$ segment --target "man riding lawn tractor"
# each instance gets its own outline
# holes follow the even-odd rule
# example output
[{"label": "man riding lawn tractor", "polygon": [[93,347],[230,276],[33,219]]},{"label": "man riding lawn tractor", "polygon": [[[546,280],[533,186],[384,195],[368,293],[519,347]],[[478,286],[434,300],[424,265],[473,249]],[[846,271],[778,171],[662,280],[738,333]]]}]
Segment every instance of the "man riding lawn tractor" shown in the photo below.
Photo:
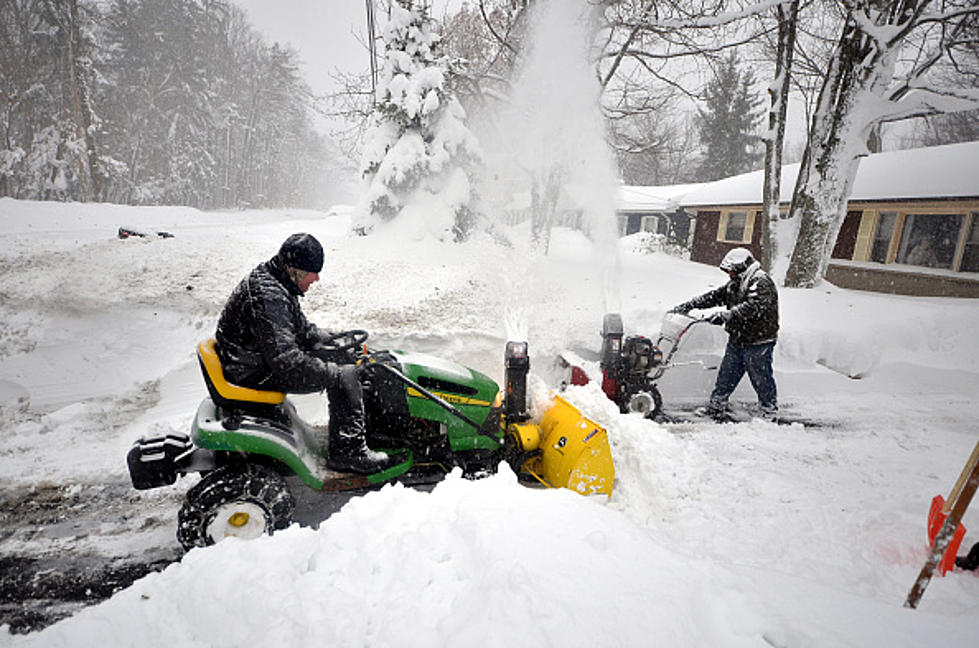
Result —
[{"label": "man riding lawn tractor", "polygon": [[301,311],[299,300],[319,278],[324,262],[323,247],[311,234],[299,233],[287,237],[274,257],[260,264],[237,285],[221,313],[216,330],[217,352],[226,377],[232,383],[255,389],[296,393],[327,392],[330,412],[327,466],[333,470],[366,474],[378,472],[388,466],[391,460],[386,454],[369,449],[365,441],[365,418],[362,389],[357,366],[342,362],[350,359],[327,349],[326,345],[333,335],[309,322]]},{"label": "man riding lawn tractor", "polygon": [[[503,385],[478,371],[452,361],[413,351],[369,349],[367,330],[327,333],[308,322],[297,301],[317,279],[323,264],[323,247],[309,234],[290,235],[273,258],[255,268],[234,290],[220,317],[216,336],[197,345],[197,356],[208,393],[199,404],[188,434],[172,431],[139,438],[126,454],[132,485],[141,491],[173,485],[179,476],[199,473],[200,478],[188,489],[177,517],[177,538],[185,549],[212,544],[228,537],[253,538],[290,526],[296,505],[295,488],[308,488],[322,493],[369,490],[394,481],[409,486],[435,484],[456,469],[470,479],[492,474],[504,463],[517,473],[522,483],[535,487],[567,488],[584,495],[610,495],[615,479],[607,432],[557,393],[543,411],[531,414],[526,400],[530,360],[526,341],[506,342]],[[304,421],[286,392],[309,393],[326,390],[331,418],[326,429]]]}]

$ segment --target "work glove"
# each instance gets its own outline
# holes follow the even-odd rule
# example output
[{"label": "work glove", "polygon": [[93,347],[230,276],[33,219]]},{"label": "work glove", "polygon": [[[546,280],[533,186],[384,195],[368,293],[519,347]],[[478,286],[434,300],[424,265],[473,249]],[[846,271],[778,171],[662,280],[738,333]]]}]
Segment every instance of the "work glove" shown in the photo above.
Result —
[{"label": "work glove", "polygon": [[691,309],[685,305],[687,304],[682,304],[677,306],[676,306],[669,310],[668,313],[675,314],[687,315]]},{"label": "work glove", "polygon": [[719,311],[711,314],[707,319],[708,323],[720,326],[724,326],[730,318],[730,311]]}]

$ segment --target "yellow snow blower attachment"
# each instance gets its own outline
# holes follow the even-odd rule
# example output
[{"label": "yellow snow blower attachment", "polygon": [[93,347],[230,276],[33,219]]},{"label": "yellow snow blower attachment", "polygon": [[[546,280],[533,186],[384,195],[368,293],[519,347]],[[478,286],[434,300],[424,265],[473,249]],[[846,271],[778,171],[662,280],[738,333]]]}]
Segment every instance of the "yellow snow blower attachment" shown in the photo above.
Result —
[{"label": "yellow snow blower attachment", "polygon": [[529,359],[526,353],[526,343],[507,342],[505,415],[506,431],[521,455],[528,458],[523,462],[520,472],[530,475],[546,486],[556,488],[563,487],[585,495],[603,494],[610,497],[613,488],[615,472],[606,429],[587,418],[573,405],[560,395],[555,394],[553,404],[536,423],[530,422],[526,410],[526,375],[529,370]]}]

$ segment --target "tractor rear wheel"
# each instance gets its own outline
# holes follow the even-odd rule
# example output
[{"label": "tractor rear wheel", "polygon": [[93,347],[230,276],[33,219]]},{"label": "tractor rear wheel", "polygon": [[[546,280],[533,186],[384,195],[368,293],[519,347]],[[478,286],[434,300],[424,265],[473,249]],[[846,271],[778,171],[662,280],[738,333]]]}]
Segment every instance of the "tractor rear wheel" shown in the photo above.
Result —
[{"label": "tractor rear wheel", "polygon": [[188,493],[178,515],[177,539],[186,550],[196,547],[211,545],[227,537],[251,539],[288,527],[292,522],[295,500],[283,477],[268,468],[252,464],[236,464],[221,467],[207,474]]}]

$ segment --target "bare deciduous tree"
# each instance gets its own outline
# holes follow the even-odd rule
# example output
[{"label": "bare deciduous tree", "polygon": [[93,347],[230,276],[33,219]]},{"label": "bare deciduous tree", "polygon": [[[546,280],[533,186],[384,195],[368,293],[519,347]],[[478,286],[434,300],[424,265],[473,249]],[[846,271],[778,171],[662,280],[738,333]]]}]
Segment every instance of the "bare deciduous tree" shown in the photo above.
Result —
[{"label": "bare deciduous tree", "polygon": [[761,226],[761,262],[764,269],[771,272],[777,254],[777,238],[775,234],[780,217],[781,172],[784,146],[787,110],[799,12],[799,0],[792,0],[778,5],[773,11],[778,25],[775,58],[775,77],[769,88],[770,105],[768,117],[768,130],[764,138],[765,150],[765,168],[763,192],[763,218]]},{"label": "bare deciduous tree", "polygon": [[887,2],[868,0],[843,0],[846,11],[844,25],[829,63],[815,112],[792,203],[792,215],[799,218],[800,228],[786,277],[787,287],[812,287],[821,282],[844,217],[861,156],[866,155],[868,137],[878,124],[912,117],[976,107],[979,94],[974,88],[950,88],[929,84],[928,72],[961,45],[960,36],[979,11],[979,6],[968,0],[894,0]]}]

